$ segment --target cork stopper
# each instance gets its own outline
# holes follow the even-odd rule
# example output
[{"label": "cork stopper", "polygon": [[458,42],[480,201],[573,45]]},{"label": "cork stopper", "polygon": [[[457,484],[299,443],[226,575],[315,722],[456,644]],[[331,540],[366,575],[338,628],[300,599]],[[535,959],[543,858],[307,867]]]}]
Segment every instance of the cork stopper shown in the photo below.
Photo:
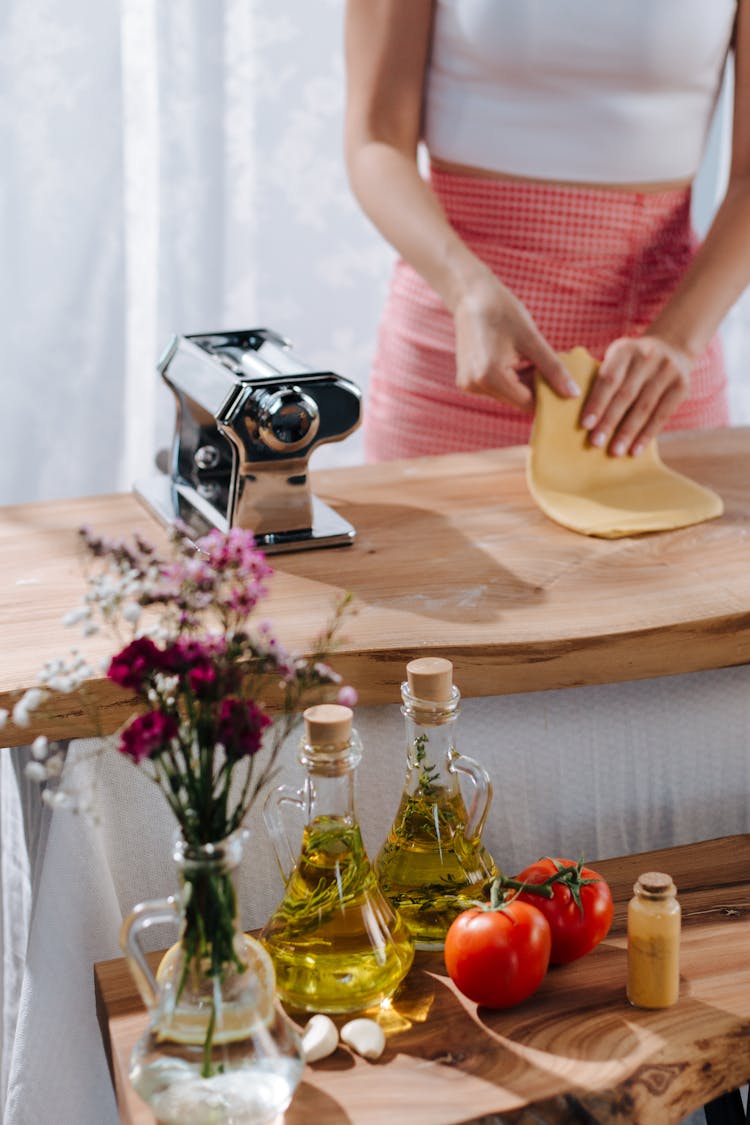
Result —
[{"label": "cork stopper", "polygon": [[647,872],[640,875],[634,889],[636,893],[644,893],[653,897],[663,898],[676,893],[676,888],[670,875],[660,872]]},{"label": "cork stopper", "polygon": [[425,657],[412,660],[407,666],[407,677],[410,692],[418,699],[440,703],[450,702],[452,697],[453,677],[453,667],[451,661],[438,657]]},{"label": "cork stopper", "polygon": [[305,724],[306,740],[309,745],[315,747],[332,747],[342,749],[348,746],[351,739],[353,714],[352,710],[345,706],[334,704],[322,704],[308,707],[303,714]]}]

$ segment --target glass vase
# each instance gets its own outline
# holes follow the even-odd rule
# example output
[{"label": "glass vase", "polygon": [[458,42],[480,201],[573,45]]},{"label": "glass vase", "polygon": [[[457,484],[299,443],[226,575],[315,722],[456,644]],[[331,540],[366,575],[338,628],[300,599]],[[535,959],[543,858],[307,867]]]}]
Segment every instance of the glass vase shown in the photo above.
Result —
[{"label": "glass vase", "polygon": [[[149,1027],[133,1049],[129,1074],[134,1088],[153,1110],[161,1125],[259,1125],[272,1120],[287,1107],[299,1082],[304,1065],[299,1037],[277,1002],[273,964],[261,944],[242,932],[238,921],[235,877],[248,833],[242,829],[220,842],[195,847],[178,838],[174,852],[181,888],[180,896],[138,904],[122,926],[121,945],[150,1016]],[[175,921],[180,925],[179,939],[163,957],[154,975],[141,945],[141,936],[150,926]]]}]

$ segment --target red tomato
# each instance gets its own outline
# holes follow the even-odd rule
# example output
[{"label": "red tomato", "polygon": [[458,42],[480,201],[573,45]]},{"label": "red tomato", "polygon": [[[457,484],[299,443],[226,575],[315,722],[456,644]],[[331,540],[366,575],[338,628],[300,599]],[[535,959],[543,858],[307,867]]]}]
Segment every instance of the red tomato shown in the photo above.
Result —
[{"label": "red tomato", "polygon": [[583,956],[596,946],[609,932],[613,916],[613,903],[610,889],[606,881],[593,870],[569,860],[546,857],[526,867],[516,878],[517,882],[541,884],[559,868],[579,869],[580,883],[577,893],[580,897],[580,906],[575,900],[573,890],[563,882],[552,884],[553,897],[546,898],[532,892],[519,892],[519,899],[530,903],[543,913],[549,923],[552,937],[551,962],[555,964],[567,963]]},{"label": "red tomato", "polygon": [[507,1008],[519,1003],[533,994],[542,982],[549,964],[551,941],[549,925],[540,911],[524,902],[514,901],[501,909],[495,910],[472,908],[457,915],[447,932],[444,952],[446,968],[456,987],[469,999],[492,1008]]}]

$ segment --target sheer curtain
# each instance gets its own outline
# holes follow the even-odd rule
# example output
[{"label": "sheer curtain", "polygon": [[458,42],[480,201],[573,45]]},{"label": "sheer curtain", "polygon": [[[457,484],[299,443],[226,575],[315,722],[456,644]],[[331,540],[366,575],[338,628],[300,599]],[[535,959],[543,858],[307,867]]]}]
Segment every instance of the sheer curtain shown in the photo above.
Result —
[{"label": "sheer curtain", "polygon": [[[290,0],[281,6],[269,0],[127,0],[105,4],[92,0],[4,0],[0,14],[0,367],[4,415],[0,504],[127,489],[172,434],[172,400],[155,375],[154,363],[171,334],[266,324],[289,335],[302,358],[350,376],[363,386],[392,254],[358,212],[348,189],[341,154],[343,71],[341,44],[343,0]],[[726,325],[735,421],[750,422],[750,389],[741,358],[750,328],[750,301],[737,307]],[[704,228],[714,204],[722,147],[719,129],[697,194],[698,224]],[[316,453],[312,466],[360,460],[357,436]]]},{"label": "sheer curtain", "polygon": [[[172,433],[174,407],[154,373],[155,361],[172,333],[268,325],[290,336],[301,358],[364,382],[391,253],[359,213],[349,193],[341,156],[343,70],[341,46],[343,1],[183,0],[177,5],[148,0],[103,4],[95,0],[6,0],[0,11],[0,359],[4,415],[0,504],[126,489]],[[357,436],[315,454],[313,465],[360,459]]]}]

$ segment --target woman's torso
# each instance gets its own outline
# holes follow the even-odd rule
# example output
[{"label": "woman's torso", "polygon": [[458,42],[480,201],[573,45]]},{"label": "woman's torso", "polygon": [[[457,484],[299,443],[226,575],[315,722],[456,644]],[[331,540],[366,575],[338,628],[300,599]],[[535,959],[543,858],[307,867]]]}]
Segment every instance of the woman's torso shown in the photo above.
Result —
[{"label": "woman's torso", "polygon": [[697,171],[720,84],[736,12],[736,0],[606,0],[436,0],[433,44],[426,89],[425,138],[432,158],[444,164],[533,179],[605,185],[669,184],[689,181]]}]

